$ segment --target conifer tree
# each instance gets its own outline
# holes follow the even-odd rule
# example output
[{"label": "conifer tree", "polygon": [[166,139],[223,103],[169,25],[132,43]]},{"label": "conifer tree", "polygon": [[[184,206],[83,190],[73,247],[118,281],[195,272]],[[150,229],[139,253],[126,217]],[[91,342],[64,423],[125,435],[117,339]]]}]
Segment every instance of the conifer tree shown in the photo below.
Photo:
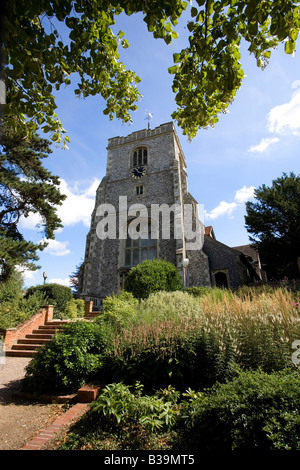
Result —
[{"label": "conifer tree", "polygon": [[285,276],[291,279],[299,278],[300,276],[298,261],[300,257],[300,175],[296,176],[294,173],[284,174],[273,181],[270,187],[263,185],[255,190],[255,201],[246,203],[247,216],[245,218],[247,231],[251,234],[250,239],[258,249],[268,275],[268,279],[273,279],[282,280]]},{"label": "conifer tree", "polygon": [[0,143],[0,269],[2,278],[7,278],[17,264],[33,270],[37,268],[34,262],[39,260],[37,252],[47,246],[46,242],[35,243],[29,240],[25,240],[20,230],[20,217],[28,217],[31,213],[40,215],[41,220],[41,231],[44,239],[53,239],[55,230],[62,226],[61,221],[57,215],[56,208],[66,197],[59,192],[59,178],[51,174],[43,165],[43,160],[52,152],[49,141],[39,137],[36,133],[28,135],[13,131],[13,126],[2,121]]}]

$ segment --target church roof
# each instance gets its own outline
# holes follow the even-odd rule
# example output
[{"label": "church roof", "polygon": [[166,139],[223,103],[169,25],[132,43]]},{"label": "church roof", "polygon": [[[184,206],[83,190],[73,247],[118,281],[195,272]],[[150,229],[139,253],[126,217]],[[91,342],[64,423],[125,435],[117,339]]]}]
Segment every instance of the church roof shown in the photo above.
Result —
[{"label": "church roof", "polygon": [[255,262],[258,262],[259,260],[259,254],[257,250],[251,245],[249,244],[250,245],[245,245],[234,247],[232,248],[234,249],[241,252],[242,253],[248,258],[253,258],[251,259]]}]

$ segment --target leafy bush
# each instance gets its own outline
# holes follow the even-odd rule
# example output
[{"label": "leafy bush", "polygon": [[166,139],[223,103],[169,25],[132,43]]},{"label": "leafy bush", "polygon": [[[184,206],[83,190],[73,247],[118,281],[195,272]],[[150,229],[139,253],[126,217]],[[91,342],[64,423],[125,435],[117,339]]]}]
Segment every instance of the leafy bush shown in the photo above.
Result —
[{"label": "leafy bush", "polygon": [[294,450],[299,449],[300,443],[300,376],[299,371],[290,372],[282,371],[277,373],[269,374],[259,371],[239,372],[238,376],[228,383],[216,385],[204,393],[188,392],[182,408],[182,419],[179,428],[179,439],[177,445],[188,452],[194,450],[204,451],[249,450],[272,450],[277,449]]},{"label": "leafy bush", "polygon": [[138,301],[130,292],[122,291],[119,295],[115,295],[109,296],[103,299],[102,306],[102,311],[100,316],[96,317],[95,322],[100,324],[104,322],[109,324],[114,329],[119,329],[124,326],[128,325],[128,323],[133,317],[137,313]]},{"label": "leafy bush", "polygon": [[147,260],[143,261],[143,262],[130,270],[125,282],[125,290],[132,293],[136,298],[140,299],[147,298],[152,293],[160,291],[175,291],[181,289],[181,278],[175,266],[167,261],[154,259],[153,261]]},{"label": "leafy bush", "polygon": [[25,298],[27,298],[35,292],[39,292],[43,294],[46,303],[54,306],[54,317],[58,316],[63,313],[66,306],[68,302],[72,300],[73,297],[71,288],[59,284],[53,283],[52,284],[48,284],[33,286],[29,288],[26,293]]},{"label": "leafy bush", "polygon": [[0,282],[0,305],[4,302],[12,302],[16,300],[21,298],[23,294],[22,289],[23,284],[23,280],[21,275],[22,274],[15,271],[16,272],[13,272],[9,278]]},{"label": "leafy bush", "polygon": [[143,386],[137,382],[132,392],[128,386],[121,383],[114,383],[106,386],[98,398],[93,404],[91,408],[91,412],[97,415],[98,419],[104,416],[113,424],[123,424],[129,419],[137,420],[148,430],[152,432],[155,430],[169,429],[174,425],[178,411],[174,406],[174,400],[170,401],[166,399],[166,395],[161,395],[159,392],[152,396],[142,395]]},{"label": "leafy bush", "polygon": [[100,326],[92,322],[78,321],[65,327],[64,333],[57,333],[53,339],[39,350],[27,367],[25,377],[23,383],[23,389],[35,393],[57,393],[74,392],[100,367],[102,355],[107,343],[105,330]]},{"label": "leafy bush", "polygon": [[189,386],[196,389],[201,389],[232,377],[234,363],[248,369],[262,368],[266,373],[291,367],[292,342],[300,337],[299,312],[294,307],[289,293],[280,290],[268,295],[262,294],[251,300],[242,299],[231,292],[221,294],[213,290],[204,297],[195,297],[180,291],[172,293],[162,292],[151,295],[139,303],[136,314],[131,316],[126,325],[113,334],[106,355],[105,366],[109,380],[117,382],[133,383],[138,380],[142,382],[148,390],[171,385],[181,390]]},{"label": "leafy bush", "polygon": [[[170,388],[157,392],[153,395],[144,395],[142,386],[138,383],[131,388],[121,383],[113,383],[104,387],[96,401],[92,403],[91,407],[87,414],[71,429],[60,449],[104,449],[113,444],[115,449],[126,450],[142,449],[147,450],[167,447],[168,434],[174,425],[179,414],[179,408],[177,403],[179,396],[178,392]],[[156,443],[152,436],[157,436]],[[159,436],[163,437],[159,443]]]},{"label": "leafy bush", "polygon": [[72,297],[72,299],[68,301],[65,305],[64,309],[60,316],[63,318],[72,319],[70,320],[75,320],[84,316],[84,300],[80,299],[73,299]]},{"label": "leafy bush", "polygon": [[200,297],[207,294],[210,290],[212,288],[201,286],[203,287],[192,286],[194,287],[187,287],[185,288],[185,292],[192,295],[196,297]]},{"label": "leafy bush", "polygon": [[22,288],[23,282],[21,274],[15,271],[8,279],[0,283],[0,328],[4,329],[13,328],[26,320],[39,311],[40,307],[44,302],[44,298],[42,293],[36,292],[26,298],[24,297]]},{"label": "leafy bush", "polygon": [[77,317],[81,318],[82,317],[84,316],[85,312],[85,301],[82,299],[75,299],[75,301],[77,309]]},{"label": "leafy bush", "polygon": [[69,319],[74,320],[77,318],[78,312],[77,306],[75,300],[76,299],[69,300],[66,304],[62,313],[62,317],[64,318],[68,318]]},{"label": "leafy bush", "polygon": [[151,450],[156,449],[182,451],[189,453],[210,451],[247,450],[299,450],[300,438],[300,372],[283,372],[268,374],[261,371],[250,371],[246,372],[236,369],[236,377],[224,384],[218,384],[203,392],[196,391],[189,389],[181,394],[173,388],[161,389],[150,395],[144,395],[142,386],[138,383],[131,387],[118,382],[106,385],[96,401],[92,403],[90,410],[69,430],[58,450]]}]

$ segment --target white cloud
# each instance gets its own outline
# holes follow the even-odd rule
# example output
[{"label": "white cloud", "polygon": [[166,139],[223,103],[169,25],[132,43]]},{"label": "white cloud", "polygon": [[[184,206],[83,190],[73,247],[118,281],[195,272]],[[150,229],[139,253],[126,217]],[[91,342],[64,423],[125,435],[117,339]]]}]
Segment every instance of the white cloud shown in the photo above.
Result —
[{"label": "white cloud", "polygon": [[59,181],[61,182],[60,187],[61,193],[66,195],[67,197],[61,206],[58,206],[57,213],[61,219],[64,226],[73,225],[80,223],[82,223],[89,228],[91,215],[94,208],[95,200],[96,190],[101,180],[94,178],[90,185],[85,190],[79,190],[77,184],[73,188],[69,187],[66,181],[62,179]]},{"label": "white cloud", "polygon": [[235,201],[240,204],[245,202],[254,197],[254,193],[255,187],[253,186],[247,187],[245,184],[240,190],[236,191],[235,197]]},{"label": "white cloud", "polygon": [[68,278],[62,279],[58,278],[54,278],[49,280],[47,278],[47,283],[54,283],[62,285],[69,287],[71,287],[70,283],[70,279]]},{"label": "white cloud", "polygon": [[69,243],[68,241],[62,242],[55,240],[51,239],[47,240],[48,245],[44,250],[44,252],[47,252],[52,255],[57,256],[64,256],[70,253],[70,251],[67,247]]},{"label": "white cloud", "polygon": [[261,153],[266,151],[269,147],[271,145],[279,141],[279,138],[275,137],[273,138],[263,138],[259,144],[255,145],[250,147],[249,152],[256,152]]},{"label": "white cloud", "polygon": [[232,217],[233,212],[240,206],[247,201],[252,198],[253,198],[254,194],[255,187],[251,186],[247,187],[245,184],[241,189],[237,190],[235,194],[234,202],[229,203],[225,201],[221,201],[217,207],[210,212],[205,211],[205,218],[212,220],[214,220],[222,216]]},{"label": "white cloud", "polygon": [[17,265],[16,268],[17,271],[21,272],[25,283],[28,280],[34,280],[36,275],[37,271],[33,271],[29,269],[22,266]]},{"label": "white cloud", "polygon": [[[99,178],[94,178],[90,185],[83,189],[79,189],[79,184],[75,183],[74,188],[70,187],[64,179],[60,179],[60,192],[67,196],[61,206],[57,206],[57,214],[64,226],[68,226],[82,223],[89,228],[91,215],[94,208],[96,190],[100,182]],[[32,229],[36,229],[38,225],[42,225],[42,221],[38,214],[34,213],[30,213],[28,217],[26,218],[22,216],[20,220],[20,224],[21,228]],[[56,233],[60,233],[61,229],[58,229]]]},{"label": "white cloud", "polygon": [[19,224],[21,228],[30,229],[34,229],[38,228],[39,225],[42,225],[42,220],[39,214],[30,212],[28,216],[28,217],[21,216],[19,223]]},{"label": "white cloud", "polygon": [[234,211],[238,206],[238,204],[234,202],[230,203],[224,202],[226,201],[221,201],[217,207],[210,212],[209,213],[205,211],[205,216],[206,218],[214,220],[221,216],[228,215],[226,216],[231,216]]},{"label": "white cloud", "polygon": [[[294,94],[289,102],[281,105],[273,107],[267,117],[268,123],[268,128],[272,133],[276,133],[283,134],[281,133],[291,132],[295,135],[300,135],[300,91],[294,93]],[[298,81],[294,81],[293,86],[294,88],[298,86]]]},{"label": "white cloud", "polygon": [[[267,130],[273,134],[277,134],[277,137],[269,137],[263,138],[259,144],[250,147],[249,152],[264,153],[269,147],[269,146],[279,141],[279,136],[291,134],[296,136],[300,136],[300,91],[296,90],[293,94],[289,102],[273,107],[267,115]],[[300,86],[300,80],[294,80],[291,87],[295,90]]]}]

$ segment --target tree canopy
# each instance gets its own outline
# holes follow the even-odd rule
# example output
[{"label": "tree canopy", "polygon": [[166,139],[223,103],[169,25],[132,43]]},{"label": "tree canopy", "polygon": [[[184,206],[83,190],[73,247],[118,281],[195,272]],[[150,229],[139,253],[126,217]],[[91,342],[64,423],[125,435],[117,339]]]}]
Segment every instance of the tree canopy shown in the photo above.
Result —
[{"label": "tree canopy", "polygon": [[42,221],[41,231],[46,240],[53,238],[56,229],[62,226],[59,218],[56,213],[56,206],[62,203],[66,197],[59,192],[59,178],[53,175],[43,167],[43,160],[51,151],[48,140],[41,138],[34,133],[29,137],[21,133],[14,132],[10,126],[2,123],[0,142],[0,259],[1,277],[7,277],[15,265],[22,265],[30,269],[36,269],[34,262],[38,260],[37,251],[43,249],[47,244],[43,242],[37,243],[25,240],[19,228],[20,216],[28,217],[30,213],[38,213]]},{"label": "tree canopy", "polygon": [[[111,119],[115,116],[125,122],[131,120],[131,112],[137,109],[137,103],[140,96],[137,86],[140,79],[120,61],[119,48],[127,48],[129,44],[122,31],[115,35],[112,28],[118,15],[142,13],[150,33],[169,44],[177,38],[176,25],[184,10],[190,9],[191,20],[186,24],[190,34],[188,47],[174,54],[174,65],[170,64],[169,72],[174,75],[173,87],[177,108],[172,115],[187,136],[192,139],[200,128],[215,125],[221,112],[225,112],[242,83],[244,75],[240,58],[240,44],[245,40],[259,67],[265,67],[274,48],[280,43],[285,43],[285,53],[294,53],[300,25],[299,3],[292,0],[197,0],[189,3],[183,0],[156,0],[150,1],[134,0],[30,0],[9,0],[3,19],[1,39],[6,75],[7,101],[5,108],[6,115],[15,117],[15,128],[26,125],[27,131],[32,131],[42,128],[56,143],[61,140],[64,130],[57,114],[54,93],[64,85],[70,85],[74,73],[79,79],[75,92],[76,96],[101,95],[107,103],[103,112]],[[59,25],[67,26],[68,37],[62,37]]]},{"label": "tree canopy", "polygon": [[245,218],[247,231],[251,234],[250,239],[258,249],[265,266],[269,279],[282,279],[286,276],[291,279],[300,277],[299,267],[297,261],[300,256],[300,175],[296,176],[293,172],[288,175],[283,172],[283,175],[272,182],[270,187],[263,185],[255,190],[255,202],[247,201],[246,206],[247,215]]}]

